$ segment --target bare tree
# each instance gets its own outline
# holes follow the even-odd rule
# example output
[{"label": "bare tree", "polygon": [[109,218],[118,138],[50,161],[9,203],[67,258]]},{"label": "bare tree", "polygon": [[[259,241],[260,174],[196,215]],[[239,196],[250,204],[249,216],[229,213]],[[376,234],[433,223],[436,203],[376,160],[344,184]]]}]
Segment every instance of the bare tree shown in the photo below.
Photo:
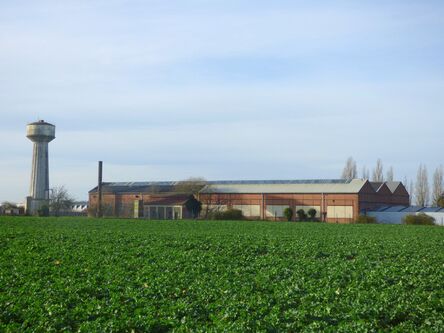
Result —
[{"label": "bare tree", "polygon": [[185,180],[181,181],[180,181],[175,185],[174,190],[176,192],[191,194],[196,194],[208,183],[204,178],[200,177],[191,177]]},{"label": "bare tree", "polygon": [[429,196],[429,189],[428,176],[427,169],[425,165],[420,164],[420,165],[417,172],[417,177],[415,189],[415,193],[416,205],[421,206],[425,206],[428,204]]},{"label": "bare tree", "polygon": [[405,188],[409,195],[409,205],[411,205],[411,201],[413,193],[412,193],[409,183],[407,176],[404,176],[404,178],[403,182],[402,182]]},{"label": "bare tree", "polygon": [[383,170],[383,165],[381,159],[378,159],[375,167],[372,174],[372,180],[375,182],[382,182],[384,181]]},{"label": "bare tree", "polygon": [[364,179],[368,179],[370,178],[368,169],[364,166],[362,170],[362,178]]},{"label": "bare tree", "polygon": [[212,190],[211,186],[206,188],[205,193],[201,193],[198,200],[202,202],[202,206],[201,217],[208,218],[215,213],[222,212],[227,208],[229,200],[228,200],[226,195],[218,193],[215,193],[213,188]]},{"label": "bare tree", "polygon": [[394,173],[393,168],[391,165],[389,169],[387,172],[386,177],[386,181],[393,181],[394,179]]},{"label": "bare tree", "polygon": [[6,202],[2,202],[0,206],[4,209],[11,209],[18,208],[16,204],[8,201],[4,201]]},{"label": "bare tree", "polygon": [[63,186],[64,185],[55,187],[51,190],[50,197],[50,202],[49,207],[52,212],[55,216],[59,216],[60,212],[71,207],[74,201],[74,200],[69,194],[66,188]]},{"label": "bare tree", "polygon": [[413,200],[414,198],[414,182],[411,180],[408,186],[409,200],[409,205],[413,205],[411,204],[415,201]]},{"label": "bare tree", "polygon": [[343,170],[341,178],[344,179],[349,180],[353,179],[357,177],[357,167],[356,163],[353,159],[352,157],[349,157],[346,162],[346,164]]},{"label": "bare tree", "polygon": [[438,204],[439,199],[443,196],[444,190],[444,174],[443,167],[442,165],[437,168],[436,169],[433,176],[433,184],[432,197],[432,201],[434,206],[437,206]]}]

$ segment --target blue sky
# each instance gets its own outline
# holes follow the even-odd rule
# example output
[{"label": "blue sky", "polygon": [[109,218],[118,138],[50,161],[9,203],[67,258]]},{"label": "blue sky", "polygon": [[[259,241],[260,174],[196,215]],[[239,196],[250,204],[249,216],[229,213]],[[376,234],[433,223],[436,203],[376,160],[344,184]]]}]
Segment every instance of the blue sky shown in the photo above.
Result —
[{"label": "blue sky", "polygon": [[244,1],[240,0],[126,1],[121,0],[87,1],[0,1],[0,139],[3,144],[0,162],[0,200],[24,201],[29,185],[32,145],[25,137],[25,124],[40,118],[57,125],[57,139],[50,144],[51,186],[65,185],[77,199],[86,199],[88,190],[96,183],[96,161],[104,160],[106,181],[179,180],[198,175],[209,179],[271,179],[338,178],[348,156],[354,156],[360,170],[364,165],[371,169],[379,157],[387,168],[393,165],[397,179],[414,178],[419,164],[424,162],[431,172],[444,161],[441,149],[444,118],[444,1]]}]

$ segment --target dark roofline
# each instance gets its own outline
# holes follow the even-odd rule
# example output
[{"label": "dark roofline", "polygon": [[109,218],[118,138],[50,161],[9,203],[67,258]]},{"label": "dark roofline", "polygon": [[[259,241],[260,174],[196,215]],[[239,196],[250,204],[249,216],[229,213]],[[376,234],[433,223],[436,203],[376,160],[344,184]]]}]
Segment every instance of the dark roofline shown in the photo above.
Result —
[{"label": "dark roofline", "polygon": [[[267,184],[265,185],[274,184],[347,184],[351,182],[351,180],[337,179],[307,179],[303,180],[231,180],[209,181],[204,181],[205,185],[216,185],[214,184],[223,185],[260,185]],[[105,187],[132,187],[139,188],[143,187],[152,186],[175,186],[183,181],[149,181],[147,182],[104,182],[103,185]],[[97,186],[89,191],[89,193],[97,191]]]},{"label": "dark roofline", "polygon": [[30,123],[27,125],[47,125],[55,127],[55,125],[49,123],[44,121],[45,120],[38,120],[40,121]]}]

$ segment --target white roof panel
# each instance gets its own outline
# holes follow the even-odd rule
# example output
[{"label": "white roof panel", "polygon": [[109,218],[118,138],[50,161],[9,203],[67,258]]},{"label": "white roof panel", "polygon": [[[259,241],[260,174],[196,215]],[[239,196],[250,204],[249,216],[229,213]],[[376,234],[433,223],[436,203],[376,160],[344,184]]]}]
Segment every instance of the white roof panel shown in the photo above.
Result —
[{"label": "white roof panel", "polygon": [[219,183],[213,182],[209,185],[205,186],[201,193],[248,193],[252,194],[269,193],[358,193],[366,182],[366,180],[358,179],[354,179],[349,182],[338,182],[326,181],[324,184],[322,181],[316,182],[307,182],[299,181],[301,182],[273,183],[256,183],[252,182],[246,183],[237,183],[228,184],[223,182]]}]

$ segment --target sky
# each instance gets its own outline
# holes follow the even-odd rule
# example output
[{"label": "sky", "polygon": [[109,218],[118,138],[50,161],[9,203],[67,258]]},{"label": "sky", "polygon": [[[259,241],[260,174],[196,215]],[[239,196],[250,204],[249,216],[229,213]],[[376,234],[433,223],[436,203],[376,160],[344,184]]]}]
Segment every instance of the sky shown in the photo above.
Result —
[{"label": "sky", "polygon": [[97,182],[97,160],[104,160],[104,181],[135,181],[180,180],[192,177],[203,177],[209,180],[294,179],[338,178],[349,155],[357,161],[359,173],[364,165],[371,170],[380,157],[386,169],[393,165],[396,179],[414,179],[420,162],[431,172],[444,162],[443,146],[444,100],[444,2],[421,0],[323,1],[273,0],[72,0],[12,1],[0,0],[0,143],[0,201],[23,202],[29,191],[32,151],[32,144],[25,136],[26,124],[41,119],[56,125],[56,139],[50,143],[50,186],[65,186],[76,200],[87,200],[87,193]]}]

